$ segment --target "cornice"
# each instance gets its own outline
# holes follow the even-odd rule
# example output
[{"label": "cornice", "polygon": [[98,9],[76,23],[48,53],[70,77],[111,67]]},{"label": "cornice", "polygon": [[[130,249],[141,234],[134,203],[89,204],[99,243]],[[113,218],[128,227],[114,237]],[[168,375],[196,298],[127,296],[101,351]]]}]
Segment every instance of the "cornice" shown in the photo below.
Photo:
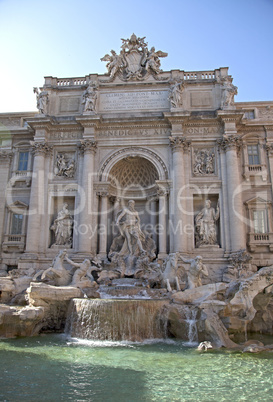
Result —
[{"label": "cornice", "polygon": [[84,128],[89,127],[93,127],[98,128],[102,121],[101,116],[97,115],[87,115],[83,116],[77,117],[75,118],[76,122],[81,126]]},{"label": "cornice", "polygon": [[217,110],[216,112],[216,116],[222,120],[224,122],[240,122],[243,117],[245,112],[233,110]]}]

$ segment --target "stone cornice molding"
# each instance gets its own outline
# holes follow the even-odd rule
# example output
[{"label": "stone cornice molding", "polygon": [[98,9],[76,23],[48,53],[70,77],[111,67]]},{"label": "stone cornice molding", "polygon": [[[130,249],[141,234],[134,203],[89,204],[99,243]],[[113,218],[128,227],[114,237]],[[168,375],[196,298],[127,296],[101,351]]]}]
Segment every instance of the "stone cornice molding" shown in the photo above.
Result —
[{"label": "stone cornice molding", "polygon": [[181,123],[182,124],[189,120],[190,116],[190,112],[186,111],[183,111],[179,112],[175,112],[171,113],[167,112],[168,113],[163,113],[165,119],[171,123],[172,124],[177,124]]},{"label": "stone cornice molding", "polygon": [[48,155],[52,155],[53,149],[53,147],[47,144],[49,143],[45,142],[40,142],[30,141],[30,145],[31,145],[34,156],[38,155],[42,155],[46,156]]},{"label": "stone cornice molding", "polygon": [[36,117],[38,118],[26,119],[27,124],[34,130],[46,130],[47,132],[50,131],[52,124],[52,120],[47,118],[40,118]]},{"label": "stone cornice molding", "polygon": [[100,126],[101,122],[102,121],[100,116],[94,115],[90,115],[86,116],[76,117],[76,122],[82,126],[84,128],[89,128],[91,127],[96,129]]},{"label": "stone cornice molding", "polygon": [[184,137],[178,136],[172,137],[174,136],[170,136],[169,139],[169,144],[171,147],[173,152],[175,152],[183,149],[184,152],[189,152],[190,150],[191,141]]},{"label": "stone cornice molding", "polygon": [[84,140],[80,140],[80,144],[78,145],[79,147],[80,153],[84,155],[85,154],[90,153],[95,154],[97,147],[97,142],[93,140],[89,139],[82,139]]},{"label": "stone cornice molding", "polygon": [[242,146],[242,140],[240,136],[231,135],[229,136],[225,136],[221,139],[216,141],[220,149],[226,152],[228,150],[236,150],[238,154]]},{"label": "stone cornice molding", "polygon": [[240,122],[243,117],[245,112],[233,110],[232,111],[224,110],[218,110],[216,113],[217,117],[221,119],[224,123],[233,122]]}]

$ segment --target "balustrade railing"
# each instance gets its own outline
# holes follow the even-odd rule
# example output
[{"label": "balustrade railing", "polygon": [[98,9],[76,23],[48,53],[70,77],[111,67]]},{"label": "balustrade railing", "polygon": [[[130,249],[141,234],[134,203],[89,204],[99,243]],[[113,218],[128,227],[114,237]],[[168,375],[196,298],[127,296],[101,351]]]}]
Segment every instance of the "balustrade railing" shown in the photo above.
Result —
[{"label": "balustrade railing", "polygon": [[184,72],[184,80],[205,80],[210,79],[208,80],[213,80],[217,77],[215,77],[215,72],[213,71],[200,71],[198,72]]},{"label": "balustrade railing", "polygon": [[57,79],[57,86],[65,87],[68,86],[78,86],[85,85],[86,83],[86,79],[85,77],[81,77],[79,78],[65,78]]},{"label": "balustrade railing", "polygon": [[24,243],[25,241],[25,239],[26,235],[24,234],[7,234],[9,235],[4,235],[4,243],[8,242],[19,243]]}]

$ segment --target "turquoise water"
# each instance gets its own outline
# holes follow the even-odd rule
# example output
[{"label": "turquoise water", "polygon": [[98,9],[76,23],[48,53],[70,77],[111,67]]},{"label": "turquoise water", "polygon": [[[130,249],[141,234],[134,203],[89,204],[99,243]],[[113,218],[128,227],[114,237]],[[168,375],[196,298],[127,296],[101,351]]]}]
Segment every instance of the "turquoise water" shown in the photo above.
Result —
[{"label": "turquoise water", "polygon": [[195,347],[190,348],[177,341],[138,344],[100,341],[93,342],[68,339],[61,335],[44,335],[39,337],[4,340],[0,341],[0,401],[30,401],[95,401],[102,402],[115,401],[119,402],[152,401],[267,401],[273,400],[273,353],[245,354],[238,352],[218,351],[198,352]]}]

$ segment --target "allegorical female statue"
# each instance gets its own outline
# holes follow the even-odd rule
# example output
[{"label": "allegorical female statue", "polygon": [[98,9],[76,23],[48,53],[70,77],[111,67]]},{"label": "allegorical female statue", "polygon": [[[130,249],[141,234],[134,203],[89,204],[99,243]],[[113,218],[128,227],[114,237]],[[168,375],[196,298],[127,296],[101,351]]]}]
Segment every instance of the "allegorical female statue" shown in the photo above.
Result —
[{"label": "allegorical female statue", "polygon": [[59,212],[56,219],[54,221],[53,225],[51,226],[51,230],[53,230],[55,234],[55,241],[54,245],[62,245],[67,247],[71,247],[72,245],[72,232],[73,220],[68,210],[68,205],[69,204],[65,203],[62,208]]}]

